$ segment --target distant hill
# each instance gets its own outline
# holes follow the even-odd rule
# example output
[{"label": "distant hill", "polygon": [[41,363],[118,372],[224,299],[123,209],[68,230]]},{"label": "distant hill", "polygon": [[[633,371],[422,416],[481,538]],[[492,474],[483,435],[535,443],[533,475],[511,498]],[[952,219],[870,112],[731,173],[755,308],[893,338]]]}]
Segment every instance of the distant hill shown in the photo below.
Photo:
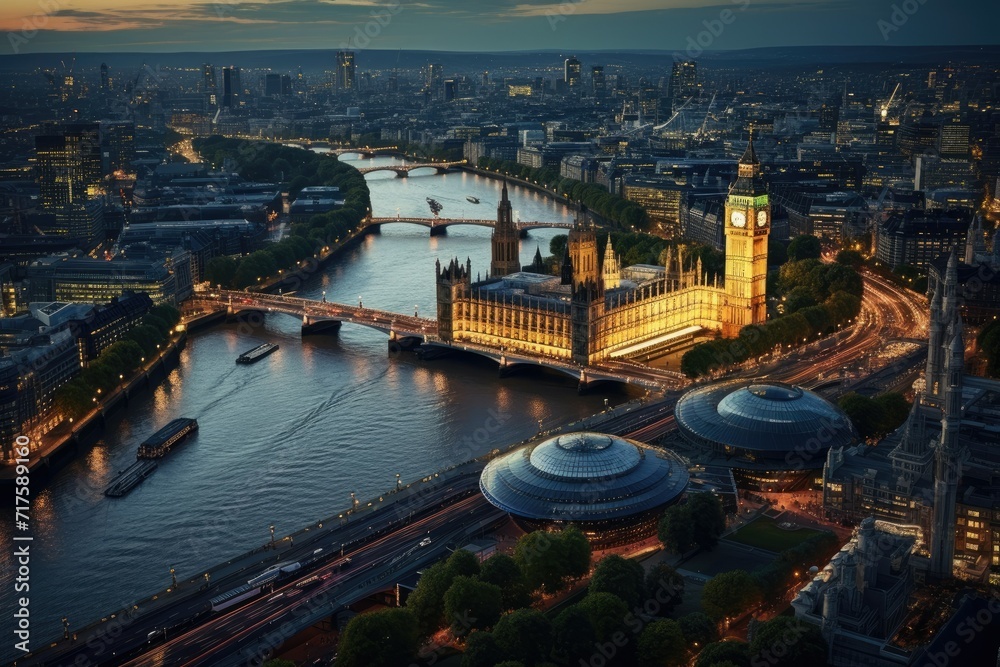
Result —
[{"label": "distant hill", "polygon": [[[939,65],[946,62],[993,63],[1000,61],[1000,45],[982,46],[843,46],[773,47],[728,51],[706,51],[695,58],[703,67],[770,68],[884,63],[905,66],[928,64]],[[125,53],[37,53],[0,56],[0,70],[17,71],[56,67],[61,60],[68,61],[75,56],[77,67],[84,69],[97,68],[103,61],[116,68],[137,68],[145,64],[167,67],[190,67],[209,62],[219,66],[231,64],[247,68],[269,67],[283,72],[301,67],[305,70],[332,69],[335,50],[260,50],[231,52]],[[590,51],[568,52],[548,51],[526,52],[468,53],[447,51],[363,50],[357,56],[358,67],[363,70],[390,69],[397,66],[402,70],[418,68],[430,62],[441,63],[449,71],[472,72],[495,68],[534,67],[549,66],[573,54],[586,63],[617,64],[644,67],[662,67],[675,58],[675,51]]]}]

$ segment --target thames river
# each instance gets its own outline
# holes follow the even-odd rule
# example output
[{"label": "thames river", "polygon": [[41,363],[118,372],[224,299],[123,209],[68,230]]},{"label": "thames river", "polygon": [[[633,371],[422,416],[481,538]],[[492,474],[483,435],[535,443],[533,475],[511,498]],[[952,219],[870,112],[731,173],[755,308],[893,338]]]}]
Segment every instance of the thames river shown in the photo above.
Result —
[{"label": "thames river", "polygon": [[[625,394],[577,394],[574,380],[542,373],[498,378],[496,366],[484,360],[452,358],[423,362],[410,353],[389,354],[384,334],[346,323],[337,336],[301,339],[299,320],[274,314],[259,328],[225,325],[191,335],[179,367],[158,388],[133,400],[128,411],[112,417],[102,439],[54,476],[34,500],[30,599],[34,648],[61,633],[63,615],[73,629],[169,585],[171,565],[182,579],[268,541],[270,523],[279,537],[349,507],[351,491],[365,500],[393,487],[397,472],[404,483],[538,432],[539,419],[547,429],[599,411],[606,396],[614,403],[626,399]],[[451,227],[446,236],[430,237],[425,227],[391,223],[336,258],[303,285],[300,296],[355,304],[360,297],[368,307],[432,316],[435,311],[434,260],[471,259],[474,272],[489,272],[489,228]],[[500,183],[462,172],[397,178],[391,171],[368,175],[375,216],[429,216],[427,196],[441,201],[443,217],[495,217]],[[165,459],[152,476],[123,499],[107,499],[101,493],[115,473],[134,461],[137,444],[166,422],[181,415],[199,419],[200,432]],[[571,211],[534,193],[512,186],[510,192],[516,218],[571,222]],[[0,565],[0,606],[11,610],[13,593],[11,551],[4,548]],[[279,351],[253,366],[237,366],[237,355],[265,341],[279,343]],[[540,230],[521,242],[522,263],[529,264],[538,244],[545,255],[554,230]],[[0,526],[0,541],[10,544],[9,522]],[[357,161],[358,166],[386,163],[392,158]],[[0,657],[10,660],[11,641],[5,641]],[[5,636],[12,636],[10,618],[3,621]],[[478,205],[466,201],[469,194],[482,200]]]}]

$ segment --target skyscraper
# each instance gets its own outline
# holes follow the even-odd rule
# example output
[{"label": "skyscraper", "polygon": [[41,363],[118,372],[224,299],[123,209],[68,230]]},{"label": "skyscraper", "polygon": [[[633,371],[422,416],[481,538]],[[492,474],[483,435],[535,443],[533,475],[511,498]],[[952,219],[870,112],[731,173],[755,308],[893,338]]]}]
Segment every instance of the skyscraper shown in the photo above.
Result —
[{"label": "skyscraper", "polygon": [[591,71],[592,77],[592,92],[594,96],[599,99],[605,97],[607,88],[604,70],[604,66],[600,65],[593,66]]},{"label": "skyscraper", "polygon": [[36,157],[42,207],[48,210],[56,210],[68,204],[84,201],[98,193],[102,174],[102,161],[100,141],[100,126],[96,123],[76,123],[63,126],[58,132],[35,136]]},{"label": "skyscraper", "polygon": [[127,173],[132,171],[132,162],[135,158],[135,124],[130,121],[105,121],[100,122],[100,136],[102,167],[102,173],[107,176],[119,171]]},{"label": "skyscraper", "polygon": [[579,88],[581,81],[581,72],[582,66],[580,61],[575,56],[565,59],[564,68],[564,81],[569,88]]},{"label": "skyscraper", "polygon": [[356,88],[356,75],[355,52],[351,51],[338,51],[336,55],[337,60],[336,81],[336,86],[339,91],[354,91]]},{"label": "skyscraper", "polygon": [[942,123],[939,138],[939,154],[946,158],[968,158],[970,150],[970,125],[960,122],[957,118],[949,122]]},{"label": "skyscraper", "polygon": [[228,108],[239,106],[239,99],[242,93],[240,78],[240,71],[238,67],[223,67],[223,93],[222,106]]},{"label": "skyscraper", "polygon": [[108,68],[107,64],[102,62],[100,66],[100,88],[102,92],[107,92],[109,89],[109,77]]},{"label": "skyscraper", "polygon": [[443,75],[443,65],[438,63],[432,63],[427,66],[426,75],[426,89],[432,92],[435,92],[440,88]]},{"label": "skyscraper", "polygon": [[691,61],[685,61],[683,62],[674,62],[672,68],[670,80],[670,96],[672,103],[672,110],[675,111],[684,103],[686,99],[694,95],[697,91],[697,80],[696,63]]}]

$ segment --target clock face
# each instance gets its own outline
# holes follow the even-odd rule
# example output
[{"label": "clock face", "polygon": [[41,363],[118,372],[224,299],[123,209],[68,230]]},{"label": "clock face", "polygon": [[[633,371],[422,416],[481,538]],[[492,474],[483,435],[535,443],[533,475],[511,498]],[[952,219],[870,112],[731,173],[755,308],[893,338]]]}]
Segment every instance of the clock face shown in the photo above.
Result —
[{"label": "clock face", "polygon": [[762,210],[757,213],[757,227],[764,227],[767,223],[767,211]]},{"label": "clock face", "polygon": [[731,223],[734,227],[741,228],[745,227],[747,222],[745,213],[741,211],[734,211],[731,215]]}]

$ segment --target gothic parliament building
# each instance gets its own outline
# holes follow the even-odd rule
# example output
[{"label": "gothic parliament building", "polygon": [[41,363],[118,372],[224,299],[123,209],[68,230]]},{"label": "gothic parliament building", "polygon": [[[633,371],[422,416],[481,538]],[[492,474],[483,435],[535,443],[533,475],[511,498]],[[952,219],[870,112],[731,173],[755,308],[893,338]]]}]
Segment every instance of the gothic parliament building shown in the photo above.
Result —
[{"label": "gothic parliament building", "polygon": [[465,342],[536,355],[542,355],[587,366],[640,353],[664,349],[700,334],[713,332],[727,338],[735,338],[744,326],[766,321],[767,254],[771,209],[752,139],[739,163],[737,180],[732,184],[726,203],[726,256],[724,284],[708,280],[699,259],[693,264],[680,253],[669,256],[665,267],[645,265],[622,268],[609,239],[602,257],[599,252],[596,231],[579,219],[569,234],[560,277],[547,274],[538,253],[533,264],[522,271],[519,253],[519,232],[513,220],[506,184],[503,189],[492,239],[492,259],[488,278],[472,280],[472,265],[454,260],[447,266],[436,265],[438,335],[448,342]]}]

